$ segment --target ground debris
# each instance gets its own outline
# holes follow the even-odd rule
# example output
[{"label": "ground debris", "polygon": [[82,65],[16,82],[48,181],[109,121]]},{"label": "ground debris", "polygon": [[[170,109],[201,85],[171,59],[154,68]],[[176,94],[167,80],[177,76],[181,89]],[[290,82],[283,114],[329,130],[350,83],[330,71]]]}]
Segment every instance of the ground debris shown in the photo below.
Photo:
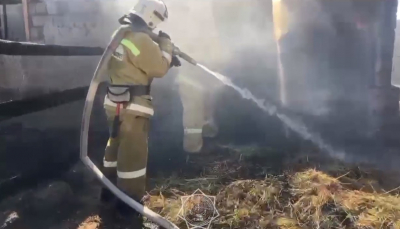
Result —
[{"label": "ground debris", "polygon": [[[218,217],[212,219],[212,229],[377,229],[400,229],[400,195],[398,175],[372,169],[365,165],[349,165],[317,153],[298,155],[274,152],[270,150],[252,150],[246,153],[241,151],[216,153],[191,159],[186,167],[177,169],[173,175],[169,176],[162,174],[157,177],[149,177],[148,194],[144,200],[146,206],[177,225],[182,229],[188,228],[181,214],[182,206],[187,206],[197,211],[195,202],[184,205],[183,200],[199,190],[203,193],[212,197],[212,201],[219,213]],[[0,223],[4,228],[61,229],[126,229],[130,226],[115,217],[113,205],[101,205],[97,196],[101,188],[93,178],[87,177],[81,190],[76,188],[82,183],[67,185],[63,182],[53,182],[48,185],[41,185],[36,188],[6,199],[0,205]],[[147,221],[145,227],[155,229],[159,227]],[[84,169],[78,169],[74,176],[79,178]]]},{"label": "ground debris", "polygon": [[358,166],[352,166],[331,160],[325,163],[316,164],[317,158],[305,158],[307,166],[298,164],[291,166],[282,174],[265,174],[262,178],[258,175],[260,171],[268,171],[261,169],[255,173],[254,168],[258,168],[264,162],[258,158],[259,164],[249,163],[248,158],[238,160],[225,157],[224,159],[208,159],[212,162],[202,161],[202,173],[196,178],[183,178],[178,175],[168,178],[154,180],[156,188],[150,191],[145,205],[183,228],[187,228],[178,214],[181,207],[181,196],[189,195],[199,188],[207,194],[216,196],[216,207],[221,215],[214,220],[212,228],[255,228],[292,229],[329,229],[333,228],[342,229],[400,229],[400,199],[397,189],[386,191],[384,185],[377,174],[384,174],[371,170],[365,170]]},{"label": "ground debris", "polygon": [[78,229],[98,229],[101,223],[101,221],[100,217],[96,215],[97,216],[91,216],[89,217],[83,222],[79,225]]}]

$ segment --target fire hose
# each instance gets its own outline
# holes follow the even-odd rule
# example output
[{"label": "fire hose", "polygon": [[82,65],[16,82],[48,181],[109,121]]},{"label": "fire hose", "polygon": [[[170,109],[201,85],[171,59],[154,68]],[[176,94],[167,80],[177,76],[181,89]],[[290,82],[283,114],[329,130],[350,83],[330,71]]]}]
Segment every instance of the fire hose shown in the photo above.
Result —
[{"label": "fire hose", "polygon": [[[148,208],[142,205],[124,193],[115,186],[100,170],[91,160],[88,156],[88,138],[90,121],[94,100],[100,83],[107,80],[105,78],[108,63],[112,55],[122,40],[126,32],[132,31],[132,27],[129,25],[122,25],[115,34],[105,50],[99,62],[90,84],[84,107],[81,127],[80,148],[80,157],[82,161],[96,176],[101,182],[104,185],[121,200],[151,221],[167,229],[180,229],[176,225],[172,223]],[[174,46],[172,54],[178,56],[192,64],[197,65],[196,61],[186,54],[180,51],[179,48]],[[150,31],[142,31],[145,32],[157,43],[159,36]]]}]

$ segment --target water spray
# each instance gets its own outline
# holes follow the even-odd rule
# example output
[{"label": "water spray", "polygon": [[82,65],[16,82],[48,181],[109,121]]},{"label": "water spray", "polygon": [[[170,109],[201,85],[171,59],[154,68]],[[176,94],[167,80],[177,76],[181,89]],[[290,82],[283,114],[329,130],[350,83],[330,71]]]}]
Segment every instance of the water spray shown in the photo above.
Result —
[{"label": "water spray", "polygon": [[[200,68],[220,81],[225,85],[232,88],[242,96],[242,98],[250,100],[256,104],[260,109],[267,113],[271,116],[276,116],[287,127],[301,136],[304,140],[309,140],[319,147],[319,148],[324,150],[331,156],[339,159],[344,160],[345,156],[345,153],[333,149],[333,147],[323,141],[319,135],[310,131],[303,123],[288,116],[275,105],[264,100],[259,99],[254,96],[249,90],[245,88],[241,88],[236,85],[227,77],[211,70],[208,68],[198,63],[191,57],[183,52],[178,48],[174,45],[174,50],[173,54],[178,56],[190,63]],[[281,95],[280,95],[283,105],[286,105],[286,100],[285,77],[283,72],[283,68],[280,57],[281,53],[279,44],[277,45],[278,53],[278,68],[279,70],[278,75],[280,80],[281,90]],[[158,35],[150,31],[146,33],[158,44]]]},{"label": "water spray", "polygon": [[234,84],[230,79],[225,76],[211,70],[201,64],[197,64],[197,66],[216,78],[224,84],[232,88],[242,96],[242,98],[250,100],[256,104],[258,108],[269,114],[271,116],[275,116],[285,125],[293,131],[300,135],[303,139],[311,141],[321,149],[325,150],[330,156],[343,160],[346,156],[344,152],[338,151],[333,149],[330,145],[323,141],[319,135],[310,131],[305,125],[305,124],[288,116],[277,106],[267,101],[256,98],[249,90],[245,88],[241,88]]},{"label": "water spray", "polygon": [[[291,118],[282,111],[280,111],[279,107],[275,105],[264,100],[259,99],[254,96],[249,90],[245,88],[241,88],[236,85],[227,77],[223,75],[213,71],[206,67],[198,63],[191,57],[183,52],[178,48],[174,45],[174,50],[173,54],[178,56],[190,63],[200,68],[220,81],[225,85],[232,88],[242,96],[242,98],[250,100],[256,104],[260,109],[267,113],[271,116],[276,116],[287,127],[301,136],[304,140],[309,140],[319,147],[319,148],[324,150],[331,156],[343,160],[345,157],[345,153],[335,150],[328,144],[324,142],[318,134],[312,132],[301,122],[292,118]],[[279,73],[278,73],[280,80],[281,88],[281,99],[284,104],[286,103],[286,91],[284,87],[285,83],[285,77],[284,77],[282,64],[280,58],[278,60]],[[158,35],[150,31],[146,33],[158,44]],[[278,54],[280,57],[280,48],[278,44]]]}]

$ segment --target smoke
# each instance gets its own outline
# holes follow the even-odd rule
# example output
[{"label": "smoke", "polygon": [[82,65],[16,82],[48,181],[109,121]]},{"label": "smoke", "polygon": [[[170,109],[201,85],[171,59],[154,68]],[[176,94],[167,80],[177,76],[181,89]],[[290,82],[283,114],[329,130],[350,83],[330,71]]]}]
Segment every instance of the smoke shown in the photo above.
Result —
[{"label": "smoke", "polygon": [[[248,88],[258,97],[279,101],[279,84],[277,76],[278,69],[277,58],[277,43],[274,38],[274,27],[272,19],[272,5],[270,1],[244,0],[225,1],[211,0],[202,1],[192,0],[165,0],[169,13],[169,18],[167,22],[160,25],[158,29],[165,31],[169,34],[175,44],[198,61],[214,70],[219,71],[227,75],[240,86]],[[330,91],[320,85],[322,74],[327,75],[327,51],[329,44],[316,43],[322,39],[320,36],[335,36],[332,23],[318,2],[313,0],[308,0],[306,4],[297,4],[289,9],[291,18],[288,30],[285,40],[281,42],[284,73],[287,86],[288,105],[291,109],[313,115],[326,115],[329,111],[327,103],[331,96]],[[98,36],[107,38],[118,25],[117,19],[128,12],[135,5],[137,1],[114,1],[102,3],[101,19],[105,22],[103,31],[104,35]],[[180,74],[187,75],[206,85],[212,85],[217,84],[214,79],[184,63],[182,67],[172,72],[165,78],[154,82],[154,86],[168,86],[174,79],[173,75]],[[320,30],[315,33],[308,28],[316,28]],[[326,55],[317,54],[320,52],[326,53]],[[310,38],[316,41],[311,43]],[[304,15],[305,11],[310,12]]]},{"label": "smoke", "polygon": [[[371,66],[371,53],[367,52],[367,35],[359,26],[357,20],[363,13],[349,2],[324,2],[313,0],[300,1],[288,0],[288,24],[287,31],[277,43],[274,37],[273,10],[271,1],[243,0],[233,0],[229,1],[211,0],[200,1],[196,0],[165,0],[169,13],[169,19],[158,28],[168,33],[175,44],[198,61],[214,71],[220,72],[228,77],[238,86],[248,88],[257,98],[269,100],[276,103],[280,102],[280,87],[283,82],[287,99],[286,108],[306,120],[307,125],[317,132],[323,132],[322,137],[340,138],[343,143],[343,133],[350,135],[362,133],[366,127],[368,78],[369,70],[366,66]],[[166,98],[181,101],[174,85],[176,75],[185,75],[214,90],[219,90],[223,93],[228,90],[222,87],[214,87],[216,83],[213,78],[183,62],[183,67],[174,69],[165,77],[154,81],[155,103],[166,103]],[[101,37],[105,37],[105,42],[109,39],[109,35],[118,27],[117,19],[134,6],[135,1],[115,1],[102,3],[101,19],[105,22]],[[259,119],[249,107],[244,108],[236,97],[225,97],[223,101],[218,101],[217,106],[222,104],[226,111],[220,113],[222,117],[231,116],[237,113],[246,113],[246,116],[235,118],[234,123],[246,123],[250,119],[257,119],[257,122],[269,122]],[[280,82],[278,78],[279,67],[277,56],[281,57],[284,81]],[[181,104],[175,102],[166,113],[182,110]],[[173,123],[181,123],[180,116],[176,116]],[[236,104],[238,108],[228,108],[228,104]],[[175,93],[172,97],[161,93]],[[281,48],[278,54],[277,44]]]},{"label": "smoke", "polygon": [[[189,0],[185,1],[173,0],[165,0],[169,13],[169,18],[167,22],[161,24],[157,30],[162,30],[167,32],[171,36],[174,43],[197,60],[204,63],[221,62],[227,62],[232,58],[237,58],[234,52],[240,49],[249,49],[262,46],[267,47],[265,51],[271,50],[274,44],[272,33],[265,28],[272,29],[272,23],[266,15],[271,14],[271,8],[264,4],[264,9],[257,8],[259,5],[258,1],[250,1],[257,4],[251,4],[247,1],[238,0],[234,1],[223,1],[209,0],[203,1]],[[102,29],[103,34],[98,37],[106,37],[105,42],[108,40],[110,32],[118,27],[117,19],[128,12],[134,6],[137,1],[115,1],[111,2],[102,2],[101,7],[102,12],[99,15],[105,23]]]}]

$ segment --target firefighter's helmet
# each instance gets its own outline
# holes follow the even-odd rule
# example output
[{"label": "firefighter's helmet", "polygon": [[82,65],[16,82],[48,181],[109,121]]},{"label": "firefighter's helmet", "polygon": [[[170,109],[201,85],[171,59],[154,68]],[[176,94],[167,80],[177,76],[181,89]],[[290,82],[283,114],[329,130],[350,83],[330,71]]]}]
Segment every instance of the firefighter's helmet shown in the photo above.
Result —
[{"label": "firefighter's helmet", "polygon": [[165,4],[162,0],[139,0],[139,2],[130,10],[130,14],[131,13],[138,16],[143,19],[148,26],[149,28],[153,29],[157,27],[160,23],[167,20],[168,18],[168,12],[167,8]]}]

